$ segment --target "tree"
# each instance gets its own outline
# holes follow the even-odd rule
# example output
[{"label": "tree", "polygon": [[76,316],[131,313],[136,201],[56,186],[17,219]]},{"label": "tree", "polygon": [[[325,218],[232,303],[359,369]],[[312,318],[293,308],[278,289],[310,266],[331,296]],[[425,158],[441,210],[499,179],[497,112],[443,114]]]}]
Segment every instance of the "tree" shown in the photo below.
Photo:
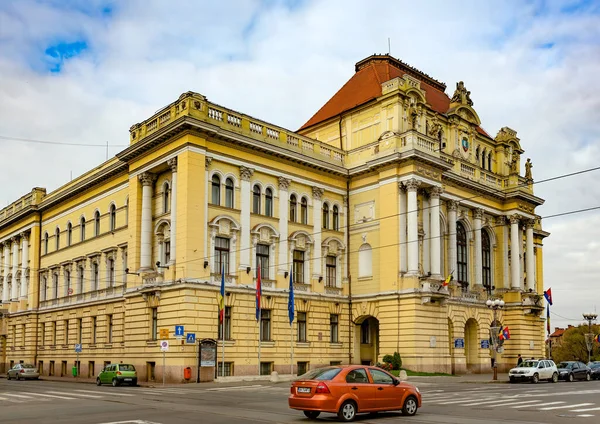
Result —
[{"label": "tree", "polygon": [[[588,325],[578,325],[580,326],[568,328],[563,335],[561,343],[559,346],[552,346],[552,352],[553,360],[557,363],[564,361],[571,361],[578,360],[587,363],[588,359],[588,351],[585,339],[585,336],[589,331]],[[598,343],[594,341],[594,346],[592,349],[592,360],[600,360],[600,356]],[[592,326],[592,333],[597,334],[600,332],[600,326]]]}]

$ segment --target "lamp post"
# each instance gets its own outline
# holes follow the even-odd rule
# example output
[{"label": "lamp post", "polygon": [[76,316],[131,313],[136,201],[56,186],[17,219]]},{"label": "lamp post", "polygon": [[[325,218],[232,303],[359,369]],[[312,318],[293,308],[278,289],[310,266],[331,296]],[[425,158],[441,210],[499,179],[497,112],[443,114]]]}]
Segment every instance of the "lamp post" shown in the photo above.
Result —
[{"label": "lamp post", "polygon": [[502,309],[506,303],[502,299],[497,299],[493,300],[489,299],[486,302],[486,306],[493,311],[493,320],[490,329],[492,344],[493,375],[493,380],[497,380],[497,358],[498,340],[499,328],[497,325],[497,310]]},{"label": "lamp post", "polygon": [[593,313],[585,313],[584,312],[583,317],[587,322],[588,320],[588,334],[585,335],[586,346],[588,350],[588,362],[592,361],[591,360],[591,351],[593,347],[593,339],[594,335],[592,332],[591,325],[592,327],[592,322],[596,320],[597,318],[597,314]]}]

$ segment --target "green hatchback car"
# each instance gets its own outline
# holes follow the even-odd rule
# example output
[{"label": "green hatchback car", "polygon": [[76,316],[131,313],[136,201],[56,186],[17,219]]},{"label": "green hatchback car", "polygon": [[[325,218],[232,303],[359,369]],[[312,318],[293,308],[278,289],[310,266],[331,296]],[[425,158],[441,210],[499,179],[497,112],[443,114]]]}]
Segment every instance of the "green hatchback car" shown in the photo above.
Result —
[{"label": "green hatchback car", "polygon": [[101,371],[96,380],[96,384],[99,386],[102,384],[111,384],[115,387],[121,384],[129,384],[133,386],[137,386],[137,373],[134,366],[130,364],[124,364],[109,364]]}]

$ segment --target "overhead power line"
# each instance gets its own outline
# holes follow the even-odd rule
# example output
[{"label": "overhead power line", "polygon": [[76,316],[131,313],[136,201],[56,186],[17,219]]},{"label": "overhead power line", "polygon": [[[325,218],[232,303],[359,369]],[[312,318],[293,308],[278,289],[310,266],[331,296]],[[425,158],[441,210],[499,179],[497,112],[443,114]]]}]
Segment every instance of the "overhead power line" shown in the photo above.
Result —
[{"label": "overhead power line", "polygon": [[[0,139],[4,140],[25,142],[32,143],[52,145],[58,145],[78,147],[102,147],[106,148],[107,144],[74,143],[61,142],[57,141],[52,141],[32,139],[7,136],[0,135]],[[127,147],[127,145],[109,145],[109,147]]]}]

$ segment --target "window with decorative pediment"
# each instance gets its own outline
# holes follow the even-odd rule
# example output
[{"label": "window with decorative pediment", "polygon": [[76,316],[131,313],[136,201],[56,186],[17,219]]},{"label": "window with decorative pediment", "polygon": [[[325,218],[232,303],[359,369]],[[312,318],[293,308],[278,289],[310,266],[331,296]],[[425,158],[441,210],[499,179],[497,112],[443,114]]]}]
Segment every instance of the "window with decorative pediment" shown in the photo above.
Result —
[{"label": "window with decorative pediment", "polygon": [[116,220],[116,206],[112,203],[109,210],[109,218],[110,232],[115,231],[117,223]]},{"label": "window with decorative pediment", "polygon": [[227,177],[225,187],[225,206],[229,208],[233,208],[234,206],[234,183],[232,179]]},{"label": "window with decorative pediment", "polygon": [[301,211],[300,216],[302,225],[303,224],[308,224],[308,201],[306,197],[302,197],[301,202]]},{"label": "window with decorative pediment", "polygon": [[256,266],[257,270],[260,266],[261,274],[261,279],[270,280],[270,246],[263,244],[256,244]]},{"label": "window with decorative pediment", "polygon": [[290,198],[289,221],[294,222],[296,222],[297,218],[297,199],[296,195],[292,194]]},{"label": "window with decorative pediment", "polygon": [[215,237],[215,272],[220,274],[224,271],[225,275],[229,275],[229,263],[230,245],[230,241],[228,238],[220,237]]},{"label": "window with decorative pediment", "polygon": [[457,281],[465,290],[468,286],[468,244],[466,232],[464,225],[460,222],[456,222],[457,264]]},{"label": "window with decorative pediment", "polygon": [[358,278],[365,278],[372,277],[372,249],[369,244],[365,243],[359,248],[358,257]]},{"label": "window with decorative pediment", "polygon": [[481,230],[482,248],[482,282],[483,286],[487,288],[491,288],[492,283],[491,266],[491,249],[490,236],[486,230]]},{"label": "window with decorative pediment", "polygon": [[255,184],[253,188],[252,201],[252,212],[255,214],[260,214],[261,212],[261,191],[260,186],[256,185]]},{"label": "window with decorative pediment", "polygon": [[273,192],[271,188],[267,188],[265,194],[265,215],[271,217],[273,216]]},{"label": "window with decorative pediment", "polygon": [[329,207],[328,203],[323,203],[322,210],[322,227],[325,229],[329,229]]},{"label": "window with decorative pediment", "polygon": [[220,178],[219,176],[215,174],[212,178],[211,185],[212,188],[211,193],[211,203],[214,205],[220,205]]},{"label": "window with decorative pediment", "polygon": [[333,218],[333,225],[332,229],[336,231],[339,231],[339,210],[337,205],[334,205],[333,208],[333,214],[332,212]]},{"label": "window with decorative pediment", "polygon": [[162,207],[163,211],[161,212],[165,213],[169,212],[170,208],[170,199],[171,191],[170,187],[169,182],[165,182],[163,185],[162,196]]},{"label": "window with decorative pediment", "polygon": [[305,251],[295,250],[293,252],[293,274],[294,278],[293,283],[304,283],[304,266],[305,262],[304,255]]}]

